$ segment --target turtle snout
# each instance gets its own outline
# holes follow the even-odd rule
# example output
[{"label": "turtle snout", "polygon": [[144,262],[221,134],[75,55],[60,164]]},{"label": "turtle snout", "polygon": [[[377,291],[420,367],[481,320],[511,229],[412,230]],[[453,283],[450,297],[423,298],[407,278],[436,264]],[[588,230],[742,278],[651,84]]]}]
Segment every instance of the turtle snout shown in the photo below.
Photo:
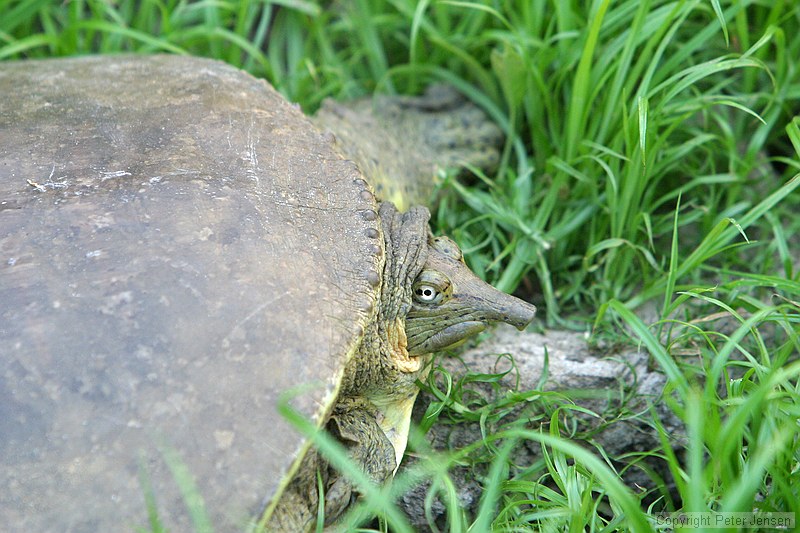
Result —
[{"label": "turtle snout", "polygon": [[521,331],[527,327],[533,320],[536,315],[536,306],[523,300],[519,300],[514,314],[510,314],[508,323]]},{"label": "turtle snout", "polygon": [[534,319],[536,312],[536,307],[529,303],[513,296],[498,292],[498,296],[495,298],[501,301],[495,303],[494,307],[487,317],[489,321],[506,323],[515,327],[522,332]]}]

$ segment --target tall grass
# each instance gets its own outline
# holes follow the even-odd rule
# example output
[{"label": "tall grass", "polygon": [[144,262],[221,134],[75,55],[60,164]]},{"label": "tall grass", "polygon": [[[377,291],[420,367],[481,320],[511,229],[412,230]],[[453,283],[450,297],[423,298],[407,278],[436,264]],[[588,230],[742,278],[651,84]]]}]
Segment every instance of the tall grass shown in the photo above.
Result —
[{"label": "tall grass", "polygon": [[[642,454],[615,459],[577,447],[559,436],[573,434],[557,414],[576,409],[569,399],[521,390],[497,402],[466,400],[469,382],[456,381],[434,401],[423,424],[479,420],[486,439],[447,453],[427,449],[423,438],[413,442],[421,458],[386,490],[363,486],[367,496],[348,518],[353,528],[374,512],[383,515],[383,528],[407,532],[411,527],[390,501],[424,480],[431,486],[426,505],[443,502],[449,531],[544,529],[559,530],[650,531],[657,511],[800,511],[800,445],[797,438],[800,299],[797,208],[800,165],[800,85],[800,10],[794,1],[674,0],[565,1],[351,0],[341,2],[214,0],[89,1],[0,0],[0,60],[121,52],[191,54],[217,58],[269,79],[280,91],[312,113],[325,97],[352,98],[377,92],[416,92],[433,81],[449,82],[484,109],[507,132],[499,171],[467,182],[445,179],[434,223],[462,244],[472,268],[499,287],[540,298],[548,325],[586,327],[642,346],[669,380],[664,400],[686,425],[686,440],[677,441],[665,432],[655,410],[636,414],[661,437],[661,447],[643,454],[664,464],[668,480],[650,473],[663,490],[640,494],[621,484],[621,469],[641,467]],[[485,494],[474,514],[461,507],[450,472],[466,465],[479,471]],[[522,470],[508,460],[511,445],[538,441],[544,459]],[[539,405],[543,410],[526,425],[506,420],[515,404]],[[315,437],[324,451],[347,470],[346,456],[323,437]],[[658,310],[654,325],[643,319],[647,306]]]},{"label": "tall grass", "polygon": [[[794,59],[800,55],[798,9],[790,2],[644,1],[576,3],[539,0],[509,5],[448,1],[349,1],[326,6],[301,0],[274,2],[128,2],[76,1],[68,3],[0,0],[0,59],[122,51],[188,53],[219,58],[268,78],[289,97],[312,112],[324,97],[348,98],[377,91],[415,91],[433,81],[446,81],[461,89],[507,130],[508,140],[499,174],[469,187],[454,182],[441,203],[436,222],[466,245],[471,266],[505,290],[514,290],[524,279],[545,302],[547,321],[555,325],[615,298],[637,305],[650,297],[663,297],[672,215],[679,194],[683,199],[681,253],[688,256],[722,220],[737,221],[763,196],[776,190],[799,170],[793,146],[800,146],[792,110],[800,91]],[[769,239],[743,255],[723,247],[703,256],[675,282],[682,286],[709,277],[699,266],[770,260]],[[777,213],[771,225],[762,215],[756,219],[768,233]]]}]

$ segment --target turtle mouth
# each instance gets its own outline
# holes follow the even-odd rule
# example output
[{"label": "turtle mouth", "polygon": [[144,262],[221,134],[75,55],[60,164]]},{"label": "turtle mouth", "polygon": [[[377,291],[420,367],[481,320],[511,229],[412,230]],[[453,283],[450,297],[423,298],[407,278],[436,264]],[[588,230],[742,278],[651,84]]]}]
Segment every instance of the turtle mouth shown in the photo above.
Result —
[{"label": "turtle mouth", "polygon": [[409,351],[409,355],[418,355],[448,349],[454,347],[468,338],[486,329],[487,323],[480,321],[464,321],[446,327],[432,335]]}]

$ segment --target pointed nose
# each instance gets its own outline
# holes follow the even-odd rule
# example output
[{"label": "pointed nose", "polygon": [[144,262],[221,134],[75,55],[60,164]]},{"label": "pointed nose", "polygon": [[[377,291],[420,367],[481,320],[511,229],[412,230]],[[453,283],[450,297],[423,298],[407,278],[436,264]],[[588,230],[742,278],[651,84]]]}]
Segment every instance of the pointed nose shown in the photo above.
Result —
[{"label": "pointed nose", "polygon": [[529,303],[518,298],[504,293],[497,290],[495,296],[489,301],[487,318],[493,321],[504,322],[513,326],[522,331],[533,321],[536,311],[536,307]]},{"label": "pointed nose", "polygon": [[486,324],[501,322],[509,324],[523,331],[534,319],[536,311],[535,306],[514,296],[505,293],[476,277],[470,272],[470,279],[463,279],[453,298],[460,309],[474,320],[478,320]]}]

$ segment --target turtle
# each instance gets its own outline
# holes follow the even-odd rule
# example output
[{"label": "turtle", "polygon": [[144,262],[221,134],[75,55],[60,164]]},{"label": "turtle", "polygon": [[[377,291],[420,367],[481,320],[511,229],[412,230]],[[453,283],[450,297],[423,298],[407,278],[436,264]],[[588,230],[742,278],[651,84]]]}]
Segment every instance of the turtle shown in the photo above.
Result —
[{"label": "turtle", "polygon": [[[368,147],[361,130],[374,116],[374,106],[326,104],[313,121],[262,80],[215,60],[171,55],[125,55],[0,62],[0,320],[0,485],[0,512],[9,531],[129,531],[157,513],[166,527],[185,531],[191,520],[184,499],[201,500],[213,523],[223,532],[259,522],[269,531],[302,531],[312,527],[322,497],[327,523],[334,523],[358,496],[358,491],[311,447],[310,441],[278,412],[287,405],[338,439],[374,483],[389,483],[405,451],[411,409],[433,353],[455,345],[497,321],[524,328],[534,319],[535,306],[491,287],[470,272],[455,241],[431,233],[428,208],[406,204],[422,201],[430,190],[436,150],[413,149],[407,138],[388,142],[384,151]],[[380,104],[389,111],[367,137],[396,136],[397,121],[421,112],[426,130],[445,134],[440,155],[490,166],[497,156],[491,148],[470,152],[463,141],[495,141],[498,133],[474,107],[437,88],[427,97],[401,98]],[[394,159],[411,158],[415,177]],[[463,135],[457,124],[468,125],[473,133]]]}]

